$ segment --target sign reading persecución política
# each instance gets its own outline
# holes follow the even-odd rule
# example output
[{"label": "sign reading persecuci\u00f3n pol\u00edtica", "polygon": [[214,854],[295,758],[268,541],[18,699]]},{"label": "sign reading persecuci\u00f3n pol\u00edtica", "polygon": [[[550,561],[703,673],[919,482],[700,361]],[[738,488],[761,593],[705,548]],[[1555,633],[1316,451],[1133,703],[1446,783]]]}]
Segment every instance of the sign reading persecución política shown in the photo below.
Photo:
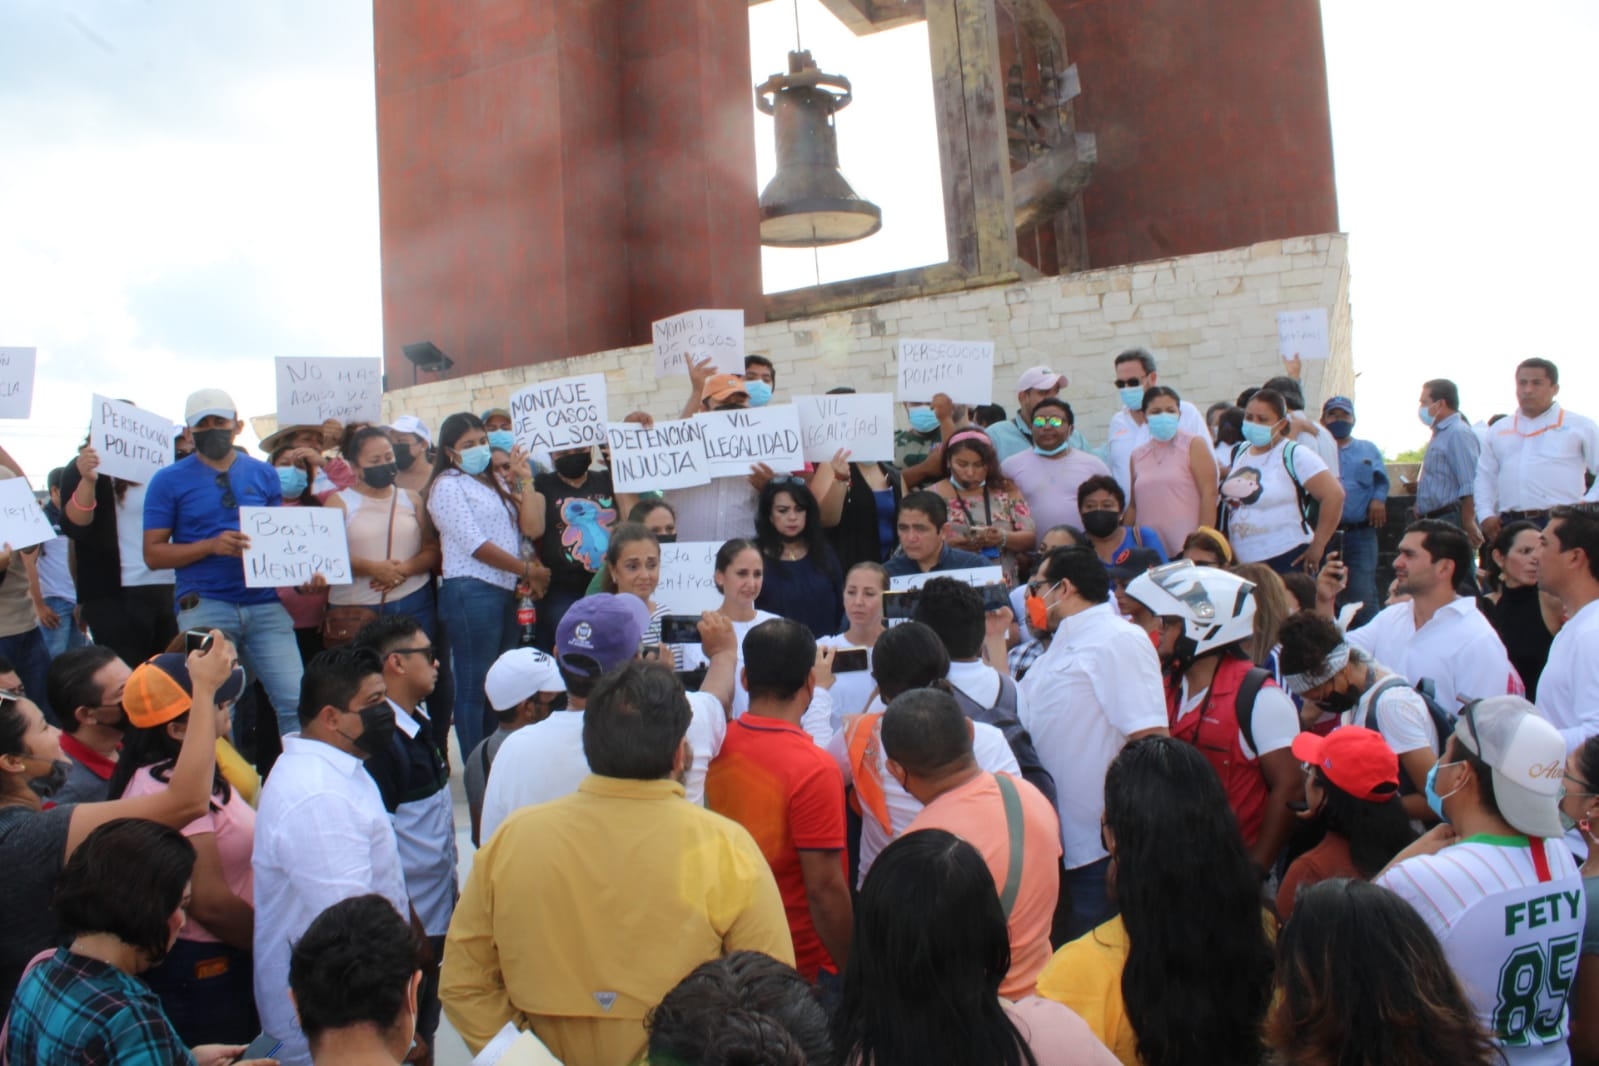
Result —
[{"label": "sign reading persecuci\u00f3n pol\u00edtica", "polygon": [[347,585],[354,582],[342,510],[330,507],[244,507],[239,507],[240,529],[250,540],[243,557],[246,588],[272,588],[303,585],[320,573],[330,585]]},{"label": "sign reading persecuci\u00f3n pol\u00edtica", "polygon": [[380,423],[382,419],[381,403],[383,374],[381,360],[374,358],[296,358],[278,357],[275,361],[277,393],[277,419],[280,428],[296,425],[320,425],[331,418],[347,425],[356,422]]},{"label": "sign reading persecuci\u00f3n pol\u00edtica", "polygon": [[509,409],[517,442],[536,454],[605,444],[608,397],[604,374],[588,374],[534,383],[511,396]]},{"label": "sign reading persecuci\u00f3n pol\u00edtica", "polygon": [[99,473],[136,483],[147,483],[160,469],[171,464],[175,458],[173,424],[171,420],[126,403],[95,394],[92,400],[90,443],[100,458]]},{"label": "sign reading persecuci\u00f3n pol\u00edtica", "polygon": [[744,314],[741,309],[729,310],[695,310],[652,322],[652,331],[656,355],[656,376],[660,378],[687,374],[689,360],[711,358],[718,372],[743,375],[745,350]]},{"label": "sign reading persecuci\u00f3n pol\u00edtica", "polygon": [[622,494],[685,488],[709,483],[711,476],[705,454],[703,425],[693,418],[658,422],[648,429],[635,423],[613,422],[607,426],[611,452],[610,466],[614,490]]},{"label": "sign reading persecuci\u00f3n pol\u00edtica", "polygon": [[860,462],[894,461],[894,438],[893,397],[888,393],[867,394],[808,395],[795,397],[794,405],[798,412],[802,438],[803,459],[813,463],[829,462],[839,449],[849,449],[851,460]]},{"label": "sign reading persecuci\u00f3n pol\u00edtica", "polygon": [[0,347],[0,418],[26,419],[30,416],[36,365],[36,349],[32,347]]},{"label": "sign reading persecuci\u00f3n pol\u00edtica", "polygon": [[910,402],[929,402],[935,394],[945,393],[957,404],[977,405],[991,403],[995,351],[993,342],[920,339],[903,339],[898,342],[898,400]]}]

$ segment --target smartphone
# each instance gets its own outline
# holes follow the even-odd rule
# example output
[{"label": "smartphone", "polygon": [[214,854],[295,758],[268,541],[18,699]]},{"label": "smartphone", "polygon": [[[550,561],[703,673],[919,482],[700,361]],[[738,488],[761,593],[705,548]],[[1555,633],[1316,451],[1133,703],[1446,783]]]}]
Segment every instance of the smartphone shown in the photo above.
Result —
[{"label": "smartphone", "polygon": [[199,651],[203,653],[209,651],[212,646],[213,639],[211,633],[206,630],[187,630],[185,634],[185,652]]},{"label": "smartphone", "polygon": [[1010,607],[1009,591],[1004,584],[988,584],[980,587],[985,613]]},{"label": "smartphone", "polygon": [[253,1060],[273,1057],[282,1048],[282,1042],[263,1032],[247,1045],[240,1057],[239,1061],[247,1062]]},{"label": "smartphone", "polygon": [[881,596],[885,620],[891,622],[903,621],[911,619],[914,611],[919,590],[915,589],[888,591]]},{"label": "smartphone", "polygon": [[1324,555],[1330,555],[1335,554],[1342,558],[1344,547],[1344,535],[1343,531],[1335,531],[1329,539]]},{"label": "smartphone", "polygon": [[661,643],[669,645],[680,644],[698,644],[702,643],[698,627],[701,617],[697,615],[667,615],[661,621]]},{"label": "smartphone", "polygon": [[863,648],[838,650],[833,657],[832,670],[834,674],[865,671],[869,668],[868,657],[868,650]]}]

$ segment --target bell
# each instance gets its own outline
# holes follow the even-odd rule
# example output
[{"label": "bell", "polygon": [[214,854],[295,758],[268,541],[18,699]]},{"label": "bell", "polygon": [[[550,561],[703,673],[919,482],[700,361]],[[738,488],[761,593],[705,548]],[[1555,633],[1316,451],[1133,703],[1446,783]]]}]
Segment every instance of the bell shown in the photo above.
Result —
[{"label": "bell", "polygon": [[789,52],[789,73],[774,75],[756,89],[759,110],[774,116],[778,171],[760,195],[762,245],[781,247],[815,247],[852,242],[869,236],[881,229],[881,208],[857,195],[839,169],[834,113],[851,103],[850,83],[846,77],[821,73],[807,51]]}]

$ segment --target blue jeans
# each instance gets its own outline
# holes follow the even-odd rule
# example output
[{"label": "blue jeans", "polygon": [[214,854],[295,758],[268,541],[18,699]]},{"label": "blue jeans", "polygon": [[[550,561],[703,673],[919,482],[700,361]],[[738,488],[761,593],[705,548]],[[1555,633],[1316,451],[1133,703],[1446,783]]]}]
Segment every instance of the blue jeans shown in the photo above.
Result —
[{"label": "blue jeans", "polygon": [[299,732],[298,710],[303,672],[302,661],[291,617],[281,603],[275,600],[265,604],[241,605],[203,598],[196,606],[178,612],[179,630],[214,629],[222,631],[236,647],[240,660],[252,678],[261,682],[273,707],[281,736]]},{"label": "blue jeans", "polygon": [[436,639],[436,611],[434,590],[431,581],[420,589],[399,599],[389,601],[376,608],[380,616],[390,616],[401,615],[408,616],[418,623],[430,640]]},{"label": "blue jeans", "polygon": [[28,698],[37,705],[52,724],[59,724],[49,704],[46,692],[50,658],[42,627],[36,625],[25,632],[0,638],[0,658],[8,660],[18,675]]},{"label": "blue jeans", "polygon": [[512,589],[504,589],[475,578],[445,578],[440,587],[439,602],[440,619],[448,631],[453,674],[454,724],[463,759],[493,728],[483,686],[488,669],[500,655],[516,646],[515,595]]},{"label": "blue jeans", "polygon": [[66,651],[87,646],[88,641],[75,624],[74,615],[77,603],[64,597],[50,596],[45,598],[45,604],[59,616],[59,622],[56,628],[52,630],[41,626],[40,630],[52,659]]},{"label": "blue jeans", "polygon": [[1356,602],[1364,603],[1351,624],[1357,627],[1366,623],[1381,609],[1382,593],[1377,587],[1376,576],[1378,556],[1378,534],[1374,526],[1365,526],[1343,530],[1343,560],[1348,570],[1347,587],[1338,599],[1338,606]]}]

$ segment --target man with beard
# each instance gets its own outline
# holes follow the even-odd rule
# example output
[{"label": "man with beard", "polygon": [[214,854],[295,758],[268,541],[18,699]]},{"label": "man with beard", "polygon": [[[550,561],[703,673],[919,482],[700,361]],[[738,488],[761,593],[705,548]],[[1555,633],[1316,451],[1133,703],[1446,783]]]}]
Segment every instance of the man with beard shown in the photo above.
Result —
[{"label": "man with beard", "polygon": [[1246,647],[1252,637],[1256,606],[1251,583],[1230,572],[1184,561],[1155,568],[1129,582],[1126,595],[1145,606],[1162,621],[1160,656],[1166,671],[1166,695],[1171,735],[1197,747],[1217,772],[1251,857],[1266,879],[1286,845],[1295,822],[1288,804],[1303,796],[1301,767],[1289,748],[1301,729],[1297,711],[1288,695],[1248,658]]},{"label": "man with beard", "polygon": [[105,801],[128,719],[120,704],[131,669],[112,649],[98,644],[64,652],[52,661],[46,680],[51,705],[56,709],[61,721],[60,751],[70,762],[66,780],[53,799],[59,804]]}]

